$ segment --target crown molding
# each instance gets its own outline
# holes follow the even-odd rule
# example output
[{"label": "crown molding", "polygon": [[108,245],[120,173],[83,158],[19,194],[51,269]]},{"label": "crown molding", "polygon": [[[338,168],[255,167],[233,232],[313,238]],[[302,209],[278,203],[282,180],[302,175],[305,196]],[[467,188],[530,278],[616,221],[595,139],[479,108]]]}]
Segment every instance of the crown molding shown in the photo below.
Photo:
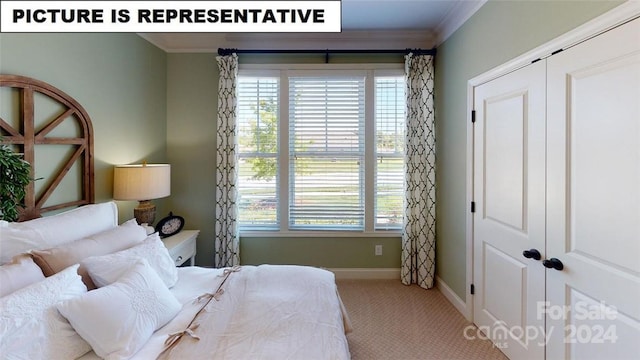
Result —
[{"label": "crown molding", "polygon": [[470,1],[457,1],[455,6],[447,13],[436,27],[434,32],[435,34],[435,47],[441,44],[459,28],[474,14],[488,1],[486,0],[472,0]]},{"label": "crown molding", "polygon": [[341,49],[389,49],[420,48],[429,49],[435,46],[435,36],[431,31],[419,30],[385,31],[376,30],[361,30],[357,31],[344,31],[340,33],[189,33],[137,33],[143,38],[168,53],[216,53],[218,48],[273,49],[316,49],[320,48]]}]

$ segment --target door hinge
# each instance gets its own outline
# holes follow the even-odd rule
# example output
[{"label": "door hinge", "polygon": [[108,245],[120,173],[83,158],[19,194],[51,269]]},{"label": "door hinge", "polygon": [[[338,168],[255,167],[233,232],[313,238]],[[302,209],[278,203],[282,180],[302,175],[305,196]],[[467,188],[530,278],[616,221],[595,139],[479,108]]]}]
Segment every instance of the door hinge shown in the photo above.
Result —
[{"label": "door hinge", "polygon": [[474,284],[471,284],[470,287],[470,294],[473,295],[475,294],[475,289]]},{"label": "door hinge", "polygon": [[475,207],[476,209],[475,203],[473,200],[471,203],[471,213],[475,213]]},{"label": "door hinge", "polygon": [[471,122],[474,123],[476,122],[476,111],[474,110],[472,110],[471,115]]}]

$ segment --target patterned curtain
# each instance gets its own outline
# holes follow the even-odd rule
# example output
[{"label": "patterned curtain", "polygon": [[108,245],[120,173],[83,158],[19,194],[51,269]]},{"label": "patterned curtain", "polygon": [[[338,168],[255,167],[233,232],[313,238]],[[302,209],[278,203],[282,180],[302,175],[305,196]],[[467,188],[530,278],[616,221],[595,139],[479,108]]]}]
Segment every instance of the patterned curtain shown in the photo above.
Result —
[{"label": "patterned curtain", "polygon": [[238,176],[237,161],[237,129],[236,125],[237,109],[237,92],[238,60],[236,53],[229,55],[216,57],[220,75],[218,97],[217,140],[216,193],[215,246],[215,256],[214,263],[216,267],[231,267],[239,264],[239,234],[237,222],[238,209],[237,204],[237,180]]},{"label": "patterned curtain", "polygon": [[408,285],[415,283],[426,289],[433,287],[435,274],[435,135],[434,112],[434,81],[433,56],[408,54],[405,59],[407,108],[405,152],[405,198],[404,229],[402,237],[401,278],[403,284]]}]

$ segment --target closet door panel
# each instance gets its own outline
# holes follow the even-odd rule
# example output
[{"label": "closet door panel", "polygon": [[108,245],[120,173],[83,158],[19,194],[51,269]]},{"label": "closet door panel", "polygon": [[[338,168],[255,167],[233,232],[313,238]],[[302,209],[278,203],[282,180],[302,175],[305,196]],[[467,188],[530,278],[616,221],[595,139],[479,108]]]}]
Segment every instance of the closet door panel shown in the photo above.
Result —
[{"label": "closet door panel", "polygon": [[564,265],[564,270],[547,269],[547,297],[550,315],[561,306],[568,310],[560,316],[550,316],[547,321],[547,333],[552,334],[547,350],[548,359],[634,358],[640,351],[640,20],[636,20],[548,58],[547,127],[547,186],[547,258],[559,258]]},{"label": "closet door panel", "polygon": [[[545,65],[542,61],[474,88],[474,107],[476,111],[476,122],[474,128],[474,199],[476,206],[474,217],[474,283],[476,291],[474,298],[474,321],[511,359],[538,358],[544,357],[544,317],[536,317],[536,304],[544,299],[544,269],[538,260],[523,257],[523,250],[537,249],[544,256],[544,245],[545,117]],[[524,333],[525,329],[537,329],[541,331]]]}]

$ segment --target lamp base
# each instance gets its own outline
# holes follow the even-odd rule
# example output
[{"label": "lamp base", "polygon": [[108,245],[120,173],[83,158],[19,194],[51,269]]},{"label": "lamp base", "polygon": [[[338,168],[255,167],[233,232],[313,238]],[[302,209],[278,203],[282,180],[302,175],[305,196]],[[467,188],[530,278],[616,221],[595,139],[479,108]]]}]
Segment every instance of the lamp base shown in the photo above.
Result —
[{"label": "lamp base", "polygon": [[142,224],[145,223],[151,226],[155,220],[156,208],[154,204],[149,200],[141,200],[136,208],[134,208],[134,216],[138,224]]}]

